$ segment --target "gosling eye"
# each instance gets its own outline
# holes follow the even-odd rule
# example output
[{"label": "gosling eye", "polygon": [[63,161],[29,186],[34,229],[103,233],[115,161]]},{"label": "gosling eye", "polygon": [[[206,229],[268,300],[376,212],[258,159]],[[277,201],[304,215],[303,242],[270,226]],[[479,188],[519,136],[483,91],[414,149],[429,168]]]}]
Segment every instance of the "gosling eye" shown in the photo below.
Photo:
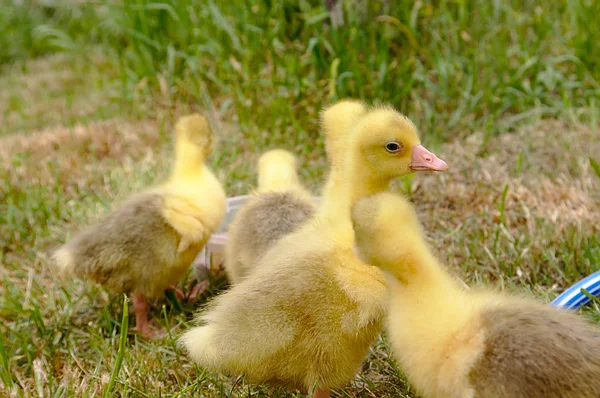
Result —
[{"label": "gosling eye", "polygon": [[390,153],[396,153],[402,150],[403,149],[403,145],[401,143],[394,141],[390,142],[389,142],[385,145],[385,149]]}]

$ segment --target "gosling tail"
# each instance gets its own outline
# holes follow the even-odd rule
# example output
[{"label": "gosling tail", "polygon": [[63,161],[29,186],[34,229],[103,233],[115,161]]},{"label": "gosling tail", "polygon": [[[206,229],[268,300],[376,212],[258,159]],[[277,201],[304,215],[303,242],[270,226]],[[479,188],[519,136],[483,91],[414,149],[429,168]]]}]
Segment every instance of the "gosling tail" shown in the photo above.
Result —
[{"label": "gosling tail", "polygon": [[74,270],[75,266],[75,257],[72,252],[68,247],[63,245],[51,254],[51,261],[50,263],[51,267],[57,275],[61,277],[65,277],[72,274]]},{"label": "gosling tail", "polygon": [[217,366],[217,359],[219,358],[219,354],[214,343],[214,328],[209,325],[206,326],[196,327],[189,330],[180,337],[179,341],[185,348],[192,359],[201,366],[213,368]]}]

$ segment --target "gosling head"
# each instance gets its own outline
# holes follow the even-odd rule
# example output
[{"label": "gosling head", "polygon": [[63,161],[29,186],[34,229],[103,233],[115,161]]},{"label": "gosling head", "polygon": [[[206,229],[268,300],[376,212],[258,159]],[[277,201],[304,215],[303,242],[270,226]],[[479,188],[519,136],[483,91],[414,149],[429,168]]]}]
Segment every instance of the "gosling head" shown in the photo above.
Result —
[{"label": "gosling head", "polygon": [[422,227],[412,204],[403,196],[387,192],[383,192],[374,195],[365,197],[357,201],[352,208],[352,221],[354,229],[357,255],[365,262],[387,270],[402,261],[404,255],[408,252],[404,248],[412,245],[411,237],[419,237],[423,235]]},{"label": "gosling head", "polygon": [[261,155],[259,159],[258,164],[259,174],[264,171],[270,167],[276,167],[281,166],[295,170],[297,166],[297,162],[295,157],[289,152],[285,150],[281,149],[274,149],[266,152]]},{"label": "gosling head", "polygon": [[297,173],[297,161],[293,154],[285,150],[279,149],[275,149],[266,152],[261,156],[258,162],[258,183],[259,191],[265,192],[268,191],[286,191],[292,186],[296,186],[300,184]]},{"label": "gosling head", "polygon": [[337,102],[322,110],[320,117],[321,127],[325,136],[325,145],[327,154],[330,159],[337,154],[342,154],[347,150],[349,131],[357,119],[366,113],[366,107],[361,101],[346,99]]},{"label": "gosling head", "polygon": [[175,127],[176,133],[176,141],[187,145],[191,145],[201,150],[206,157],[212,153],[214,141],[213,133],[208,121],[205,117],[197,113],[192,114],[181,117],[177,122]]},{"label": "gosling head", "polygon": [[416,128],[410,119],[389,107],[372,109],[356,122],[350,140],[354,143],[357,150],[352,154],[359,157],[358,165],[367,169],[371,175],[382,180],[389,180],[393,178],[409,174],[415,171],[447,171],[449,166],[421,144]]}]

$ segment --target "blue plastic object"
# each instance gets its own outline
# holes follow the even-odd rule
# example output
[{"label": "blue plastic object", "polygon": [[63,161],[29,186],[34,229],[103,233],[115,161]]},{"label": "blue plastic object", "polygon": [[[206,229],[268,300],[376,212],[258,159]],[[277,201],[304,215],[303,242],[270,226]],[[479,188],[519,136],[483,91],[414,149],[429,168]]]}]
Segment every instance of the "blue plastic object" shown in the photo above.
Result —
[{"label": "blue plastic object", "polygon": [[593,296],[600,296],[600,270],[594,273],[576,283],[570,287],[552,301],[551,305],[559,308],[570,309],[577,309],[591,301],[591,299],[580,290],[584,289]]}]

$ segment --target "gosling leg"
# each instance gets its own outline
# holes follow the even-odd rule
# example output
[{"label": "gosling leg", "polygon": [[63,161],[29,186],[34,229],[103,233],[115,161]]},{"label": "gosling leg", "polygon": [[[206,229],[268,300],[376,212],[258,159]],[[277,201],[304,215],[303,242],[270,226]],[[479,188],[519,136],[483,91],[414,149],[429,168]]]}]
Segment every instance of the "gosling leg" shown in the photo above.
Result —
[{"label": "gosling leg", "polygon": [[148,319],[148,301],[145,295],[139,293],[135,293],[132,297],[133,306],[136,318],[136,325],[134,330],[138,331],[141,335],[148,339],[152,339],[157,336],[158,333],[151,328]]},{"label": "gosling leg", "polygon": [[181,290],[174,285],[170,285],[168,289],[174,291],[175,294],[178,299],[181,300],[186,297],[185,296],[185,295],[182,290]]},{"label": "gosling leg", "polygon": [[207,289],[209,285],[209,281],[207,279],[196,284],[191,290],[188,295],[187,299],[188,301],[192,301],[196,299],[198,295],[202,293]]},{"label": "gosling leg", "polygon": [[330,398],[330,396],[329,391],[321,388],[317,387],[314,391],[312,398]]}]

